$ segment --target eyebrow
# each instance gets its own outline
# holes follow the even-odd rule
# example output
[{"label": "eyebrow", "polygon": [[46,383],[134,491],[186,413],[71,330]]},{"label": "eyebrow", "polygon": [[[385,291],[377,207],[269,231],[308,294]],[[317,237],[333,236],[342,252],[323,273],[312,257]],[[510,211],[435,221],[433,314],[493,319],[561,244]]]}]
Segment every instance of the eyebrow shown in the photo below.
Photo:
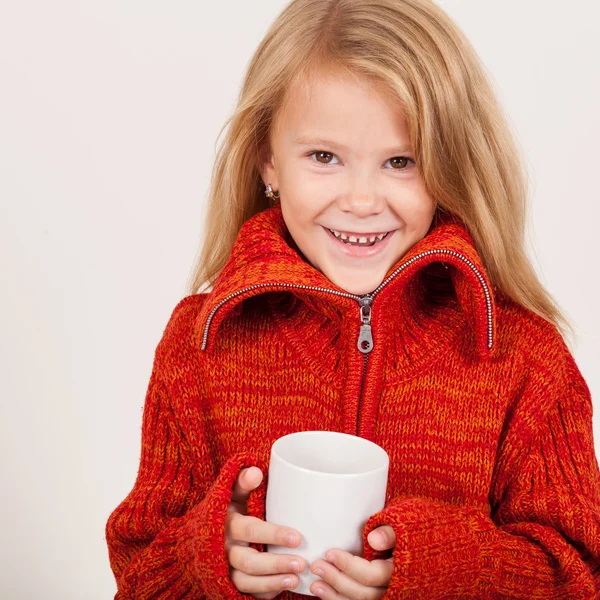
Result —
[{"label": "eyebrow", "polygon": [[[321,138],[311,138],[303,136],[293,139],[294,144],[302,146],[320,146],[329,147],[344,151],[350,150],[347,146],[328,140]],[[405,144],[403,145],[396,146],[386,149],[385,154],[390,154],[408,152],[412,152],[412,148],[410,144]]]}]

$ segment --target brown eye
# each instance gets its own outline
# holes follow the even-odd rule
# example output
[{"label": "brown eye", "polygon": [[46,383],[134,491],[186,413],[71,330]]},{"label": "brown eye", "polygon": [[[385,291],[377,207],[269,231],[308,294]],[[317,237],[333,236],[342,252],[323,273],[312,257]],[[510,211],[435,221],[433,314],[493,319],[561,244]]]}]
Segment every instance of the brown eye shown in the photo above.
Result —
[{"label": "brown eye", "polygon": [[[324,151],[317,151],[313,154],[316,156],[318,162],[320,162],[324,164],[329,164],[330,159],[331,161],[332,154]],[[323,158],[324,156],[325,160],[321,160],[319,158]],[[326,161],[327,157],[329,157],[329,160],[327,160]]]},{"label": "brown eye", "polygon": [[397,168],[402,168],[406,167],[406,162],[410,160],[409,158],[405,157],[395,157],[391,159],[390,160],[391,163],[397,165],[395,166],[401,165]]}]

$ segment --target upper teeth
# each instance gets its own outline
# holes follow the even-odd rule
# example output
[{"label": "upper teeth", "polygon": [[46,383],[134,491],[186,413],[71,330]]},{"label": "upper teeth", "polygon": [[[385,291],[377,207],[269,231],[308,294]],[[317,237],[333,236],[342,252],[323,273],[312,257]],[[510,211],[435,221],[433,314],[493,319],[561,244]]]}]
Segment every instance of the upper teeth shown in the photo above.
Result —
[{"label": "upper teeth", "polygon": [[346,234],[330,229],[330,230],[336,237],[352,242],[357,242],[362,243],[373,242],[377,240],[380,241],[388,232],[373,236],[369,237],[360,237],[352,235],[347,236]]}]

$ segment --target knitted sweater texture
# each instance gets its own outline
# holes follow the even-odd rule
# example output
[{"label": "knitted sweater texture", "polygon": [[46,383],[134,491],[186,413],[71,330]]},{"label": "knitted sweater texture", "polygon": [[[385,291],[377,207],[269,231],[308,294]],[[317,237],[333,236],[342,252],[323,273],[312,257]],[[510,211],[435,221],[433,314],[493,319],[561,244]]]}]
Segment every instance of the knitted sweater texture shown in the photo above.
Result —
[{"label": "knitted sweater texture", "polygon": [[[111,568],[117,583],[116,599],[237,599],[254,597],[237,591],[230,578],[225,549],[225,521],[234,483],[242,467],[259,465],[264,475],[261,485],[249,495],[248,514],[264,519],[270,448],[278,437],[302,430],[330,430],[361,436],[383,446],[390,458],[386,507],[369,518],[363,530],[364,558],[371,560],[391,555],[371,549],[366,535],[384,523],[394,528],[393,572],[384,600],[461,598],[600,599],[600,471],[594,449],[591,392],[557,328],[511,300],[493,285],[466,227],[452,218],[443,219],[389,270],[381,285],[371,293],[371,343],[358,342],[365,315],[356,296],[336,286],[306,260],[288,233],[279,204],[252,216],[241,228],[229,258],[211,292],[184,297],[174,309],[156,349],[142,415],[140,467],[133,488],[109,516],[105,530]],[[277,597],[283,600],[301,597],[286,590]]]}]

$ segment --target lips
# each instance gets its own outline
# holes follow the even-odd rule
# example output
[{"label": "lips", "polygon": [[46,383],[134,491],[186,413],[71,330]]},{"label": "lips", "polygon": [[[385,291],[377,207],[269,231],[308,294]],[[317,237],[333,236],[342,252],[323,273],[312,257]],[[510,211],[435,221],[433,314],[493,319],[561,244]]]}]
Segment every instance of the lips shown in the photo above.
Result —
[{"label": "lips", "polygon": [[323,227],[328,237],[332,242],[337,254],[343,256],[350,258],[368,258],[383,253],[385,249],[389,244],[391,239],[397,230],[389,231],[381,241],[369,244],[352,244],[346,243],[338,239],[328,228]]},{"label": "lips", "polygon": [[373,241],[368,241],[368,237],[374,237],[372,236],[357,236],[353,235],[352,237],[359,239],[363,238],[367,238],[367,242],[351,241],[348,239],[345,240],[337,236],[335,236],[339,241],[347,245],[355,246],[360,247],[370,247],[380,243],[389,235],[389,232],[385,233],[381,239],[377,238]]},{"label": "lips", "polygon": [[[337,239],[346,244],[359,246],[371,246],[380,243],[391,232],[369,233],[357,233],[334,230],[327,228],[331,234],[335,236]],[[359,242],[360,239],[365,239],[365,242]],[[357,241],[350,241],[350,238],[353,238]],[[342,239],[342,235],[348,239]],[[371,238],[375,238],[372,242]]]},{"label": "lips", "polygon": [[384,231],[365,233],[360,233],[342,230],[336,230],[329,228],[332,233],[338,232],[347,236],[361,237],[365,237],[369,238],[383,235],[390,232],[383,230]]}]

